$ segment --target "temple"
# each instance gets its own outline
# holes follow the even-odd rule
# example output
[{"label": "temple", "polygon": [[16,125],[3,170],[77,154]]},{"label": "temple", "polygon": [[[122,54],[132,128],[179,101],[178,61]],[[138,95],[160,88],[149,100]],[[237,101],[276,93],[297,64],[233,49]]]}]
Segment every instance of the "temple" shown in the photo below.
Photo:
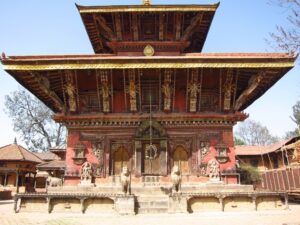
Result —
[{"label": "temple", "polygon": [[[178,167],[182,178],[182,186],[215,183],[238,184],[238,175],[235,171],[235,156],[233,138],[233,127],[237,122],[245,120],[248,116],[242,111],[262,95],[294,66],[295,56],[283,53],[201,53],[203,46],[215,13],[220,4],[204,5],[151,5],[146,2],[142,5],[122,6],[77,6],[95,53],[91,55],[29,56],[3,56],[1,62],[7,72],[55,112],[54,120],[65,125],[68,130],[64,186],[87,185],[86,180],[97,187],[110,187],[119,183],[124,167],[130,172],[132,191],[137,187],[167,185],[172,182],[172,168]],[[89,169],[90,175],[82,177],[83,169]]]}]

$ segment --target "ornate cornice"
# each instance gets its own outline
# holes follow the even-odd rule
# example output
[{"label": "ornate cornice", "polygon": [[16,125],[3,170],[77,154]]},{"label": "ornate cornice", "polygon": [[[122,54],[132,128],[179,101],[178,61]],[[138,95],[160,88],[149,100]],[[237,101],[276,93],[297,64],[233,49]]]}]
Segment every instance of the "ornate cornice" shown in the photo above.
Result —
[{"label": "ornate cornice", "polygon": [[167,68],[173,68],[177,69],[186,68],[290,68],[294,66],[294,62],[262,62],[244,63],[236,62],[238,63],[230,62],[215,63],[203,62],[164,62],[164,59],[160,62],[150,62],[152,61],[137,63],[133,63],[128,60],[128,62],[120,63],[98,62],[100,63],[62,63],[36,64],[36,62],[32,62],[32,64],[16,64],[18,63],[11,64],[7,64],[3,65],[4,70],[10,70],[32,71],[55,70],[73,70],[78,69],[82,70],[95,69],[144,69]]},{"label": "ornate cornice", "polygon": [[[95,119],[89,120],[88,119],[84,120],[78,120],[74,119],[75,120],[60,120],[58,121],[63,123],[68,127],[122,127],[126,128],[127,127],[138,127],[142,124],[142,120],[124,120],[126,119],[120,120],[109,120],[98,119],[100,120]],[[164,127],[189,127],[210,126],[232,126],[236,124],[237,120],[215,119],[196,119],[192,120],[178,119],[169,119],[165,120],[161,120],[157,122]]]}]

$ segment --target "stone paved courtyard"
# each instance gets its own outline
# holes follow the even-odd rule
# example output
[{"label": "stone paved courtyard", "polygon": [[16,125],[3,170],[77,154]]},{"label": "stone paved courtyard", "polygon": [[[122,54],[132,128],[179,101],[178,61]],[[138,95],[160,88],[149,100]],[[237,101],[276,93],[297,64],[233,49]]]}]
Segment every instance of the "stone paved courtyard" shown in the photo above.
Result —
[{"label": "stone paved courtyard", "polygon": [[183,214],[165,214],[126,216],[103,214],[90,214],[60,213],[46,214],[48,213],[23,213],[15,214],[13,211],[13,201],[0,201],[0,225],[34,225],[38,224],[57,225],[69,225],[74,224],[79,225],[100,224],[111,225],[115,224],[120,225],[133,225],[137,224],[148,225],[156,225],[160,224],[169,225],[183,225],[181,224],[190,225],[196,224],[207,225],[236,225],[240,224],[245,225],[300,225],[300,204],[290,204],[290,210],[282,211],[247,212],[235,212],[213,213]]}]

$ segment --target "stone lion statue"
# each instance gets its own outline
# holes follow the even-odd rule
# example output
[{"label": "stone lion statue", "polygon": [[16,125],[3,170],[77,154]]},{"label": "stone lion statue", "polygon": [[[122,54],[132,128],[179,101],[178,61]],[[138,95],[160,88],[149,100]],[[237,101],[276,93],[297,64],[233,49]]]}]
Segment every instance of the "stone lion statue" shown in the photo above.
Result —
[{"label": "stone lion statue", "polygon": [[48,188],[49,187],[61,187],[62,185],[62,179],[55,177],[51,177],[53,176],[49,175],[46,180]]},{"label": "stone lion statue", "polygon": [[123,191],[125,195],[129,193],[130,183],[130,173],[127,166],[124,166],[122,169],[122,171],[120,176],[122,188],[122,192]]},{"label": "stone lion statue", "polygon": [[182,178],[181,177],[181,173],[180,169],[178,165],[174,165],[172,169],[171,176],[171,180],[173,185],[172,187],[172,191],[178,192],[180,190]]}]

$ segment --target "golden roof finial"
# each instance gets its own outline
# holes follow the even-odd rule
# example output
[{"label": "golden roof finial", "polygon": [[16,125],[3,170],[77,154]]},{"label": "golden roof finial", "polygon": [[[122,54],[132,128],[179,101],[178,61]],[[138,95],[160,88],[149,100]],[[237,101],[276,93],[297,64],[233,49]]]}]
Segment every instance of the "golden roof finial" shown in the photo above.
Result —
[{"label": "golden roof finial", "polygon": [[151,0],[143,0],[143,5],[151,5]]}]

